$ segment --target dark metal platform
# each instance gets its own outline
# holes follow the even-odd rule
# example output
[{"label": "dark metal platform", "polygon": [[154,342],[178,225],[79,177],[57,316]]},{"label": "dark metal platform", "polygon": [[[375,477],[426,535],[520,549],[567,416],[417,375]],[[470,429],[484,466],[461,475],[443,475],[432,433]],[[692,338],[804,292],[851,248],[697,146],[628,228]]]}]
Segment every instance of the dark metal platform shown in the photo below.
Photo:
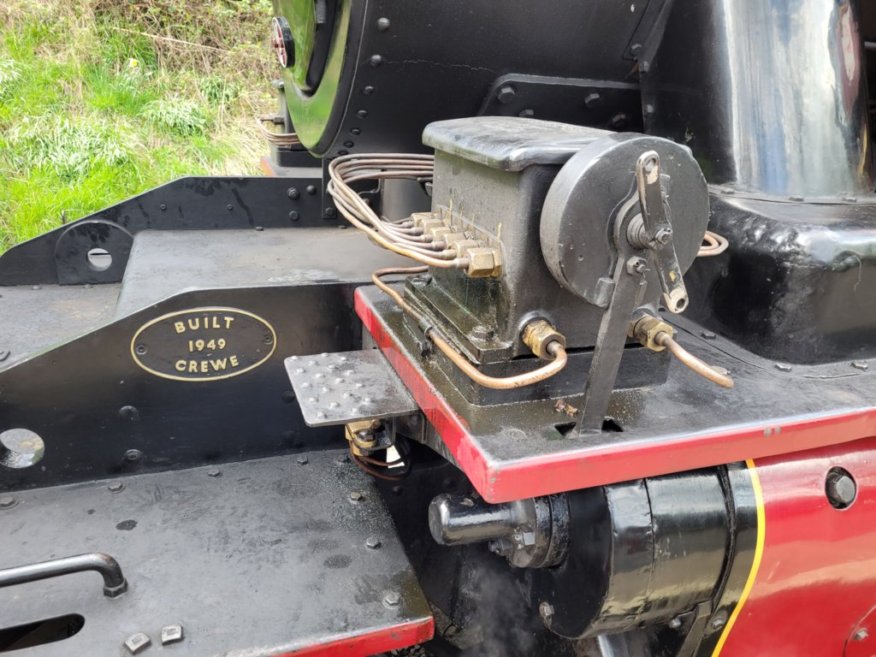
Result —
[{"label": "dark metal platform", "polygon": [[817,366],[791,366],[762,359],[711,333],[706,340],[695,325],[685,324],[678,339],[682,345],[711,364],[728,369],[737,383],[732,391],[716,387],[674,362],[666,385],[615,391],[609,409],[613,430],[581,435],[570,430],[575,421],[565,411],[582,406],[580,396],[566,396],[560,406],[557,399],[480,407],[466,401],[433,361],[424,361],[396,305],[374,287],[362,287],[356,291],[356,309],[365,326],[414,397],[434,429],[432,446],[456,462],[488,502],[501,502],[716,465],[851,441],[876,435],[876,361],[859,361]]},{"label": "dark metal platform", "polygon": [[[374,484],[343,456],[342,450],[321,452],[189,470],[126,477],[115,482],[92,482],[13,493],[18,504],[0,512],[0,568],[92,551],[104,551],[119,559],[130,589],[115,600],[102,595],[99,575],[83,573],[0,589],[0,630],[69,614],[80,614],[86,621],[79,634],[58,642],[14,652],[22,657],[120,656],[129,654],[123,644],[128,637],[142,631],[152,639],[152,646],[139,654],[148,656],[170,650],[176,655],[254,657],[285,654],[328,655],[367,655],[418,643],[430,638],[433,626],[430,612]],[[185,639],[171,648],[160,646],[161,628],[176,624],[183,625]]]}]

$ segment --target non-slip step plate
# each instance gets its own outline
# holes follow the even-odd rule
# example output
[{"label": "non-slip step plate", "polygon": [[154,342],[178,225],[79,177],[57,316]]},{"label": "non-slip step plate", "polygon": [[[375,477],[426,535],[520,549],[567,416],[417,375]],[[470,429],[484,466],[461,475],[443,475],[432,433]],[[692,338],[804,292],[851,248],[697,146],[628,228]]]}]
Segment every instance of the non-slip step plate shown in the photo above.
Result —
[{"label": "non-slip step plate", "polygon": [[285,360],[286,369],[307,425],[313,427],[347,424],[358,420],[397,417],[417,412],[419,407],[389,363],[378,349],[322,354],[307,356],[293,356]]},{"label": "non-slip step plate", "polygon": [[[18,657],[126,656],[125,639],[141,631],[150,637],[153,645],[139,654],[148,657],[172,650],[175,655],[198,657],[224,656],[317,655],[369,655],[421,642],[432,634],[432,616],[373,483],[337,450],[119,479],[125,488],[113,493],[107,481],[12,493],[19,501],[12,509],[0,510],[0,568],[94,551],[107,552],[118,559],[128,580],[130,591],[115,599],[103,597],[101,577],[90,572],[0,589],[0,638],[2,629],[78,613],[86,620],[79,634],[62,641],[14,652]],[[183,625],[184,641],[163,649],[159,641],[162,627]]]}]

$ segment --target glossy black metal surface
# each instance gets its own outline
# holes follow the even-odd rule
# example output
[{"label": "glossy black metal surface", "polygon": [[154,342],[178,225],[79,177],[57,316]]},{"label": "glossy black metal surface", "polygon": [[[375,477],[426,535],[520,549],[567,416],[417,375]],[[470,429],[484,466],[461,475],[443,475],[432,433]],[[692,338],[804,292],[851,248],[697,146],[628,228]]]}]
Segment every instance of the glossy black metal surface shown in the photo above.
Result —
[{"label": "glossy black metal surface", "polygon": [[[331,26],[336,37],[319,86],[309,91],[289,68],[283,72],[293,122],[305,145],[319,155],[333,156],[342,152],[421,151],[420,133],[430,121],[478,115],[483,107],[493,115],[530,116],[622,129],[639,125],[634,105],[625,100],[619,108],[608,104],[608,99],[617,99],[611,83],[628,83],[624,91],[637,94],[630,72],[633,64],[630,48],[651,37],[656,19],[653,6],[665,4],[656,0],[635,3],[581,2],[558,0],[545,3],[516,5],[513,11],[498,11],[491,0],[458,0],[437,4],[421,1],[382,0],[375,2],[344,0]],[[525,97],[534,95],[528,82],[517,88],[508,75],[553,77],[558,91],[550,96],[540,92],[531,104],[524,103]],[[293,0],[275,0],[276,12],[295,13]],[[584,78],[592,86],[586,94],[574,92]],[[610,87],[603,99],[601,85]]]},{"label": "glossy black metal surface", "polygon": [[[0,490],[5,490],[272,455],[342,444],[341,429],[309,429],[303,421],[282,362],[287,355],[350,350],[360,345],[362,327],[351,309],[354,287],[370,279],[370,271],[396,261],[353,231],[307,228],[282,231],[146,231],[137,236],[117,301],[103,298],[100,311],[89,307],[96,288],[71,287],[53,303],[40,303],[54,290],[28,287],[8,296],[0,286],[0,346],[14,343],[16,354],[0,363],[0,431],[18,427],[36,432],[46,444],[45,455],[36,467],[14,470],[0,468]],[[276,348],[267,362],[239,376],[207,382],[168,380],[140,368],[132,352],[132,339],[145,324],[169,313],[204,307],[229,307],[255,314],[276,331]],[[33,334],[19,335],[22,312],[34,314]],[[53,326],[51,314],[71,315],[70,326]],[[333,262],[322,257],[331,251],[338,259]]]},{"label": "glossy black metal surface", "polygon": [[640,64],[646,131],[690,145],[710,182],[778,196],[832,196],[871,193],[873,184],[868,114],[868,98],[858,0],[718,0],[675,2],[659,49],[652,61]]},{"label": "glossy black metal surface", "polygon": [[[321,173],[317,168],[315,177],[289,178],[259,177],[186,177],[165,184],[11,248],[0,257],[0,285],[86,284],[119,282],[124,274],[131,243],[130,237],[143,230],[241,229],[336,226],[339,222],[332,206],[324,206]],[[113,258],[113,264],[104,272],[88,267],[87,252],[94,247],[106,248]]]},{"label": "glossy black metal surface", "polygon": [[555,569],[532,571],[529,575],[533,585],[533,605],[549,604],[554,611],[546,620],[551,630],[563,636],[575,638],[628,629],[632,617],[639,624],[667,622],[674,616],[710,599],[720,580],[732,530],[725,502],[725,495],[717,470],[648,479],[577,492],[569,495],[571,515],[571,543],[568,560]]},{"label": "glossy black metal surface", "polygon": [[851,361],[876,357],[874,334],[876,321],[876,242],[874,235],[876,204],[867,202],[836,204],[807,204],[799,202],[772,202],[716,193],[712,197],[711,228],[728,239],[731,247],[720,256],[698,260],[686,276],[691,298],[690,316],[707,328],[733,340],[736,344],[761,356],[791,363],[808,364],[845,361],[846,368]]}]

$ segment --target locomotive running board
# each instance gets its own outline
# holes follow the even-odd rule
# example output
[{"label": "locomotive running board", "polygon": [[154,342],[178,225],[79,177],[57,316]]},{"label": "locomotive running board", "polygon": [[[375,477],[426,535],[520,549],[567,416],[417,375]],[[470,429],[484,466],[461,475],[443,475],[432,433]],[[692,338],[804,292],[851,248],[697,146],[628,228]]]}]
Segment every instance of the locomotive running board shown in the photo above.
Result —
[{"label": "locomotive running board", "polygon": [[511,404],[484,406],[469,404],[434,365],[420,359],[415,336],[404,326],[401,311],[375,287],[357,288],[354,307],[372,338],[403,382],[438,435],[428,444],[454,460],[487,502],[497,503],[799,451],[876,436],[876,362],[859,361],[857,369],[847,364],[790,368],[776,366],[711,334],[708,340],[683,330],[678,340],[704,360],[732,371],[737,387],[727,390],[713,386],[676,363],[666,384],[650,388],[615,391],[609,410],[613,430],[583,436],[567,429],[573,422],[567,412],[580,406],[580,397]]},{"label": "locomotive running board", "polygon": [[[125,477],[121,480],[83,483],[16,492],[14,506],[0,510],[4,538],[0,543],[0,569],[98,550],[116,557],[128,581],[128,590],[114,599],[101,594],[100,576],[84,573],[0,588],[0,652],[5,646],[23,657],[53,657],[130,654],[123,643],[138,632],[149,636],[153,647],[145,655],[161,649],[162,628],[181,624],[184,639],[171,648],[176,655],[262,657],[289,655],[362,657],[421,643],[432,637],[434,620],[376,488],[345,456],[345,450],[329,450],[218,466]],[[74,616],[85,621],[69,624],[74,636],[35,646],[26,628]]]}]

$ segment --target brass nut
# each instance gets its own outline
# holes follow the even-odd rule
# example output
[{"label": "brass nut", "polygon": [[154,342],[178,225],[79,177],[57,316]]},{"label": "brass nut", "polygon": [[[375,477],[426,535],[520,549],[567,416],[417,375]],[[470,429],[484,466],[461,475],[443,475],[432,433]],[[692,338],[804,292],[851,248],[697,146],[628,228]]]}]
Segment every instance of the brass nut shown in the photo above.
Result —
[{"label": "brass nut", "polygon": [[469,260],[467,275],[472,278],[491,277],[498,277],[501,273],[501,258],[497,249],[486,247],[475,247],[467,249],[462,256]]},{"label": "brass nut", "polygon": [[[376,444],[376,438],[374,433],[381,423],[377,420],[362,420],[360,421],[352,422],[345,425],[345,438],[350,443],[353,453],[359,456],[363,456],[363,450],[371,450]],[[371,440],[363,439],[359,434],[366,431],[371,437]]]},{"label": "brass nut", "polygon": [[452,233],[452,229],[446,226],[442,226],[434,227],[427,229],[426,234],[432,235],[433,241],[437,241],[441,239],[448,234]]},{"label": "brass nut", "polygon": [[467,239],[463,232],[451,232],[444,235],[443,241],[444,241],[448,248],[455,248],[455,244]]},{"label": "brass nut", "polygon": [[554,359],[554,355],[548,352],[548,348],[550,344],[556,342],[565,348],[566,342],[564,336],[555,329],[555,327],[545,320],[541,319],[530,322],[524,328],[521,336],[524,343],[538,358],[549,361]]},{"label": "brass nut", "polygon": [[455,257],[462,257],[468,249],[475,248],[482,246],[482,243],[478,241],[469,239],[463,239],[453,243],[452,247],[455,251]]},{"label": "brass nut", "polygon": [[675,331],[671,325],[659,318],[648,315],[644,315],[633,323],[630,327],[629,335],[651,351],[658,352],[662,351],[666,348],[656,342],[657,336],[661,333],[665,333],[672,337],[675,335]]},{"label": "brass nut", "polygon": [[427,218],[420,222],[420,227],[422,228],[424,233],[428,233],[432,229],[445,227],[445,223],[441,219],[435,218]]},{"label": "brass nut", "polygon": [[419,212],[411,214],[410,218],[412,221],[414,226],[418,227],[422,226],[423,221],[434,219],[434,215],[430,212]]}]

